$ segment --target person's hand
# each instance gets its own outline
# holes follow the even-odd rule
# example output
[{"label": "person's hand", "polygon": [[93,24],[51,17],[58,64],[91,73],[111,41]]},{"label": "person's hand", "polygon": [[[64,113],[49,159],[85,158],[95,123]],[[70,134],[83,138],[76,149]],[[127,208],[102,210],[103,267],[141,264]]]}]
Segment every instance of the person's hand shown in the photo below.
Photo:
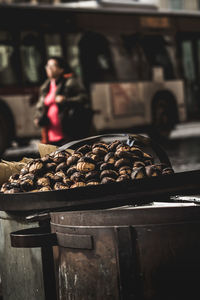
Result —
[{"label": "person's hand", "polygon": [[62,95],[57,95],[55,99],[55,100],[56,103],[60,103],[64,101],[65,99],[66,101],[66,97]]},{"label": "person's hand", "polygon": [[39,127],[39,120],[38,119],[34,119],[34,123],[36,127]]}]

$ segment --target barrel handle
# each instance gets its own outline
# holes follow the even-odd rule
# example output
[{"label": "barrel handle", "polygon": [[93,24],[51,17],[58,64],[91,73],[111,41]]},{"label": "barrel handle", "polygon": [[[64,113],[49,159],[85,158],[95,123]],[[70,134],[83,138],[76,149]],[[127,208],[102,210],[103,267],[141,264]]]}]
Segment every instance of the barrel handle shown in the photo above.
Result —
[{"label": "barrel handle", "polygon": [[93,237],[90,235],[84,235],[72,234],[56,232],[57,237],[58,245],[66,248],[79,249],[83,249],[92,250],[93,248]]},{"label": "barrel handle", "polygon": [[10,233],[11,242],[11,246],[13,247],[20,248],[25,248],[44,247],[49,247],[57,245],[57,238],[56,233],[53,233],[49,232],[49,227],[45,226],[42,227],[30,228],[13,232]]},{"label": "barrel handle", "polygon": [[44,226],[42,227],[30,228],[10,233],[11,243],[11,247],[22,248],[26,248],[45,247],[49,247],[58,245],[66,248],[79,249],[84,249],[93,250],[93,237],[90,235],[83,235],[63,233],[58,232],[54,233],[49,232],[49,227]]}]

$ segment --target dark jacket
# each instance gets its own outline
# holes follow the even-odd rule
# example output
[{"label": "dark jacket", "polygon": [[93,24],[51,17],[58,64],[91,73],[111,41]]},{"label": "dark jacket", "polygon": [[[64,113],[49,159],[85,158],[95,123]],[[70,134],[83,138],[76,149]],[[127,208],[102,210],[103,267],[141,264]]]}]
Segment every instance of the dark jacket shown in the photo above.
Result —
[{"label": "dark jacket", "polygon": [[[87,135],[87,131],[89,130],[88,125],[90,128],[92,116],[92,112],[89,105],[88,97],[84,88],[79,82],[76,77],[73,76],[68,78],[63,77],[59,78],[56,82],[57,89],[56,90],[56,95],[63,95],[67,99],[60,103],[57,103],[59,110],[59,116],[64,134],[73,138],[79,138]],[[40,127],[47,126],[49,121],[47,117],[47,109],[44,103],[45,98],[49,91],[50,85],[50,81],[49,79],[41,86],[40,90],[39,99],[36,105],[36,111],[35,116],[39,121]]]}]

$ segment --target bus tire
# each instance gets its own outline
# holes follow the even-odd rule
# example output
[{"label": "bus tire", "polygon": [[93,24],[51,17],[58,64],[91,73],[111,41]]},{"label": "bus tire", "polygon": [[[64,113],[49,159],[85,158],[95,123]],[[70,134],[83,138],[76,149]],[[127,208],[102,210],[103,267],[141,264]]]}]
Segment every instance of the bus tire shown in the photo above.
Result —
[{"label": "bus tire", "polygon": [[178,115],[176,102],[175,98],[171,93],[167,91],[162,91],[164,92],[159,92],[154,98],[152,102],[152,129],[153,137],[157,139],[163,140],[167,140],[169,137],[171,132],[174,128],[175,126],[178,122]]}]

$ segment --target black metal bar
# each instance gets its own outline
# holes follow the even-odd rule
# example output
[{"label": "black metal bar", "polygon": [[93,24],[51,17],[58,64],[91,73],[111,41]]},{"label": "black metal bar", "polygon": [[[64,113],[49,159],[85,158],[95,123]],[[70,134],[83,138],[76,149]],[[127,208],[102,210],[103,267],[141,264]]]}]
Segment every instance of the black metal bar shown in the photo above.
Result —
[{"label": "black metal bar", "polygon": [[45,300],[51,300],[49,299],[55,300],[57,299],[56,284],[55,272],[54,261],[53,253],[53,249],[50,245],[50,247],[42,247],[41,250],[42,259],[43,273],[44,290],[45,296]]},{"label": "black metal bar", "polygon": [[57,245],[57,238],[55,233],[53,233],[49,232],[49,227],[43,226],[45,227],[39,227],[26,229],[13,232],[10,233],[11,241],[11,245],[12,247],[23,248],[44,247],[49,247]]},{"label": "black metal bar", "polygon": [[123,300],[136,300],[140,299],[139,295],[140,291],[139,280],[138,278],[139,274],[137,263],[136,244],[136,235],[133,228],[130,226],[126,227],[115,227],[116,241],[117,260],[118,266],[119,281],[120,299]]}]

